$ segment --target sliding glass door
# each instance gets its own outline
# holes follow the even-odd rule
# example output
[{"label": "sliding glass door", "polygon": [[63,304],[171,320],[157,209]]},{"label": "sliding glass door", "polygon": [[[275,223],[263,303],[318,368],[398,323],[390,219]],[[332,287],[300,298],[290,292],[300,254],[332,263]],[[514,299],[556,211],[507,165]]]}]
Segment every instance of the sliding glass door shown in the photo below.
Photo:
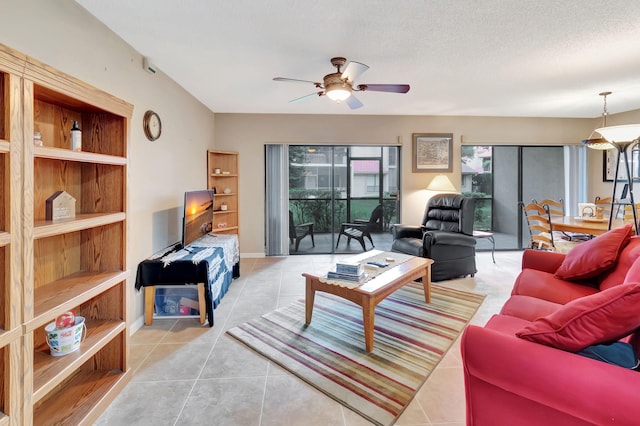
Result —
[{"label": "sliding glass door", "polygon": [[476,198],[475,229],[494,232],[496,249],[522,249],[529,241],[528,231],[524,225],[519,205],[520,201],[529,202],[533,199],[541,200],[547,198],[577,201],[577,195],[566,193],[565,165],[573,162],[575,154],[561,146],[510,146],[487,145],[483,146],[462,146],[462,194]]},{"label": "sliding glass door", "polygon": [[[398,189],[399,185],[399,147],[391,146],[341,146],[319,145],[290,145],[289,150],[289,208],[292,212],[295,224],[304,223],[314,223],[315,246],[301,244],[297,252],[291,254],[361,252],[362,248],[359,242],[353,240],[349,243],[345,235],[338,241],[343,224],[354,223],[366,227],[366,231],[371,235],[376,248],[390,249],[391,241],[388,224],[397,222],[399,215]],[[382,214],[372,223],[368,223],[377,206],[381,206]],[[366,250],[371,248],[371,244],[367,238]]]}]

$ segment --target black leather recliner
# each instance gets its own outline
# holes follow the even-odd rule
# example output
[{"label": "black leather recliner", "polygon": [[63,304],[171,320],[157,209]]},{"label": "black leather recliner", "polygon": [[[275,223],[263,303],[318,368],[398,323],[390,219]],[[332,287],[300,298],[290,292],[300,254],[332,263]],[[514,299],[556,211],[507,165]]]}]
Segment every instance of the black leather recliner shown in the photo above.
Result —
[{"label": "black leather recliner", "polygon": [[469,275],[474,276],[477,271],[475,260],[475,249],[476,241],[473,235],[475,200],[458,194],[437,194],[430,199],[427,204],[421,226],[416,226],[397,224],[392,227],[393,238],[392,251],[433,259],[432,272],[432,281],[439,281]]}]

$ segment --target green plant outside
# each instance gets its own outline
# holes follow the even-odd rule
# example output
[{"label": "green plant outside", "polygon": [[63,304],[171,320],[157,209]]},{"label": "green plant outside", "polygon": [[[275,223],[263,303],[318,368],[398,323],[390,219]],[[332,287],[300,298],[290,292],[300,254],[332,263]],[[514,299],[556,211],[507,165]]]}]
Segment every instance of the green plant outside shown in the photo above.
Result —
[{"label": "green plant outside", "polygon": [[476,199],[474,218],[474,229],[479,230],[492,231],[492,198],[487,194],[479,192],[465,192],[461,195]]},{"label": "green plant outside", "polygon": [[[350,220],[368,220],[376,206],[380,203],[378,198],[356,199],[351,199],[351,214],[348,220],[347,215],[347,200],[339,198],[342,192],[338,190],[333,190],[333,198],[331,190],[289,189],[289,207],[293,214],[295,223],[313,222],[315,232],[337,232],[341,224]],[[397,221],[397,200],[386,192],[383,202],[384,222],[388,224]],[[335,229],[331,229],[331,216],[335,213]]]}]

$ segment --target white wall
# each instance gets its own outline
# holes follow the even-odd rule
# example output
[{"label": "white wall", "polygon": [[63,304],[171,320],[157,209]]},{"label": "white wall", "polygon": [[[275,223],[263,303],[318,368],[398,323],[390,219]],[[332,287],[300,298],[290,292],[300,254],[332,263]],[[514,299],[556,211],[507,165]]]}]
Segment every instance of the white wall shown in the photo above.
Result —
[{"label": "white wall", "polygon": [[[135,292],[134,285],[137,264],[156,251],[180,240],[181,230],[183,195],[186,190],[206,188],[206,150],[213,148],[214,114],[162,73],[151,75],[142,69],[142,55],[134,50],[72,0],[3,0],[0,6],[0,42],[135,105],[130,125],[129,170],[128,240],[127,263],[131,275],[129,284],[132,300],[129,318],[140,323],[143,313],[142,293]],[[144,113],[148,108],[158,112],[162,120],[162,136],[155,142],[147,141],[141,124]]]}]

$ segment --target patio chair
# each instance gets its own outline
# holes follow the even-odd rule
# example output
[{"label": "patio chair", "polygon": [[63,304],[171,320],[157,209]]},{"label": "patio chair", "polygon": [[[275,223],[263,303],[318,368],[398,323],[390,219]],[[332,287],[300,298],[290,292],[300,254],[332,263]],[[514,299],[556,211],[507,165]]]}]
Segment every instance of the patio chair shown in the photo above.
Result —
[{"label": "patio chair", "polygon": [[373,249],[374,246],[370,232],[382,228],[383,214],[383,207],[380,203],[372,212],[368,221],[360,220],[356,220],[352,223],[342,223],[335,248],[338,248],[341,236],[344,235],[347,237],[347,245],[353,239],[357,240],[361,245],[364,251],[366,251],[365,236],[371,243]]},{"label": "patio chair", "polygon": [[312,246],[315,247],[314,234],[314,222],[309,222],[305,223],[296,225],[293,219],[293,214],[291,210],[289,210],[289,236],[291,244],[295,243],[295,247],[294,251],[297,252],[299,247],[300,241],[307,236],[311,236]]}]

